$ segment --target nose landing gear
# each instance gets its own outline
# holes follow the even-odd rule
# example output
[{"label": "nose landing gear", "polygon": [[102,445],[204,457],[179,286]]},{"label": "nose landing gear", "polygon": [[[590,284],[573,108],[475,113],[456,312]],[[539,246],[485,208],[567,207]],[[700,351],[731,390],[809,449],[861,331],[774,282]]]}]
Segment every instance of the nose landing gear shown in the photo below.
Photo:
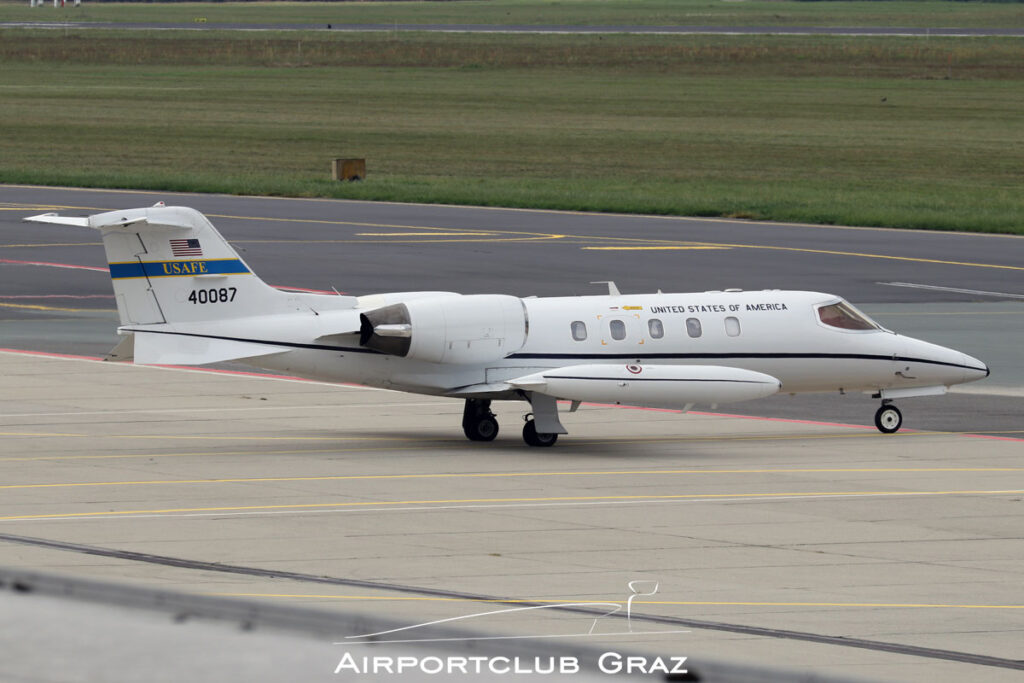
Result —
[{"label": "nose landing gear", "polygon": [[876,428],[881,432],[885,434],[889,434],[897,432],[902,425],[903,417],[901,412],[896,406],[885,400],[883,400],[882,404],[875,414],[874,420]]}]

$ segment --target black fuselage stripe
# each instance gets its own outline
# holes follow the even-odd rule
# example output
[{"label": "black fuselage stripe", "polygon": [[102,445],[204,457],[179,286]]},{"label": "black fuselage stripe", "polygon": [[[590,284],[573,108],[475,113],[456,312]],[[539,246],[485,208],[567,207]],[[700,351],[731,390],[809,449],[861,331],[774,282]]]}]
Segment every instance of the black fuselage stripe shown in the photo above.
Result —
[{"label": "black fuselage stripe", "polygon": [[773,360],[798,359],[857,360],[866,360],[892,362],[911,362],[945,366],[985,372],[984,368],[943,361],[913,357],[872,354],[798,352],[794,353],[758,353],[649,353],[629,354],[625,353],[607,354],[577,353],[555,353],[551,354],[531,353],[520,353],[512,354],[506,359],[546,359],[569,360],[606,360],[610,359],[623,360],[712,360],[735,359]]},{"label": "black fuselage stripe", "polygon": [[[862,360],[923,363],[983,372],[984,368],[936,360],[911,357],[870,354],[824,353],[801,352],[797,353],[652,353],[630,354],[556,353],[517,353],[507,356],[504,360],[709,360],[745,359],[764,360],[799,359]],[[297,349],[318,350],[379,355],[387,355],[373,349],[259,339],[195,333],[131,328],[121,328],[126,331],[153,334],[161,334],[280,346]]]}]

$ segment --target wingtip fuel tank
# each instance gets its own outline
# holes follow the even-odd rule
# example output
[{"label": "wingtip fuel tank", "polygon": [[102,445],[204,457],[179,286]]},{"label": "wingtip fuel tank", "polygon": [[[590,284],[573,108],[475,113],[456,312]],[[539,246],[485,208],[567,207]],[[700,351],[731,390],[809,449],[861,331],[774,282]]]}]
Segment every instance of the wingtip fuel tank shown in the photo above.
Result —
[{"label": "wingtip fuel tank", "polygon": [[566,400],[623,404],[650,407],[685,409],[694,404],[715,405],[751,400],[772,395],[779,391],[781,383],[778,379],[764,373],[733,367],[706,365],[679,366],[628,364],[620,365],[587,364],[570,366],[532,374],[508,381],[513,387],[544,394]]}]

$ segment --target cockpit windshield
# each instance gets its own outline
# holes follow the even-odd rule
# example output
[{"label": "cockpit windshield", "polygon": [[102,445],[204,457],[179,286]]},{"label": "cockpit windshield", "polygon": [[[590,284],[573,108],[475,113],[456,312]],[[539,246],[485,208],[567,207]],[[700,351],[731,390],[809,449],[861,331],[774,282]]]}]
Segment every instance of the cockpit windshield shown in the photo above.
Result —
[{"label": "cockpit windshield", "polygon": [[845,301],[840,301],[835,303],[819,306],[817,312],[820,321],[828,326],[846,330],[877,330],[882,329],[876,323]]}]

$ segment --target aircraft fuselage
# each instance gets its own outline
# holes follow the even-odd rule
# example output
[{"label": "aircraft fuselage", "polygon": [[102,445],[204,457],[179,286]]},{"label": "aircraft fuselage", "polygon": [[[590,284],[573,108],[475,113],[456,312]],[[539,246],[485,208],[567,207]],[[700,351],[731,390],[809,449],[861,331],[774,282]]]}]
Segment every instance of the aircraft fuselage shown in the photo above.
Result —
[{"label": "aircraft fuselage", "polygon": [[960,352],[882,329],[845,329],[827,325],[817,316],[817,306],[841,300],[832,295],[813,292],[769,290],[764,291],[541,298],[521,299],[528,327],[523,345],[501,358],[477,363],[437,363],[379,353],[359,346],[357,335],[339,336],[336,345],[319,349],[297,349],[286,354],[256,359],[262,367],[319,378],[438,395],[464,395],[470,386],[479,392],[491,386],[498,398],[502,382],[532,373],[577,364],[719,365],[746,369],[777,377],[784,393],[840,391],[859,392],[950,385],[986,376],[986,365]]}]

